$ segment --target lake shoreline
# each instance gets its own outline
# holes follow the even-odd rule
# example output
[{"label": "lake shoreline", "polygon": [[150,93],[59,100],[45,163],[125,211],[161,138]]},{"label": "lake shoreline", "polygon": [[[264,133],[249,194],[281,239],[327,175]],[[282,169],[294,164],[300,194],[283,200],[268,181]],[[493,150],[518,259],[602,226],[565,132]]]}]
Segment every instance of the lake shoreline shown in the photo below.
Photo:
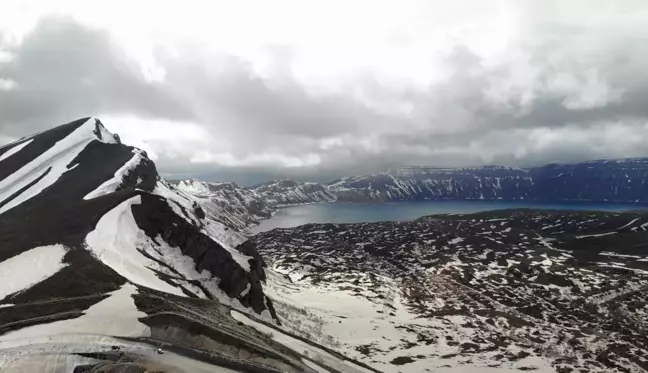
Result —
[{"label": "lake shoreline", "polygon": [[466,214],[497,210],[525,209],[577,211],[593,211],[636,212],[648,211],[648,204],[643,202],[628,202],[569,200],[554,202],[531,200],[502,200],[472,199],[457,200],[445,199],[429,199],[418,201],[359,202],[335,202],[325,201],[313,203],[283,206],[276,210],[269,219],[264,219],[257,225],[247,228],[245,232],[245,236],[252,236],[262,232],[277,228],[287,228],[312,223],[355,223],[385,221],[402,221],[415,220],[427,215],[448,214]]}]

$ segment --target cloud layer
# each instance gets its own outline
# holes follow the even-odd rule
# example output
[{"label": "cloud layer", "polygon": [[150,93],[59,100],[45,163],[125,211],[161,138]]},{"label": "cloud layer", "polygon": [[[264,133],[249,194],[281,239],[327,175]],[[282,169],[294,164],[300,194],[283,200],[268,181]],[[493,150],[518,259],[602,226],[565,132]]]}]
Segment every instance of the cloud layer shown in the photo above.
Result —
[{"label": "cloud layer", "polygon": [[[18,40],[0,36],[0,136],[0,140],[20,137],[84,115],[100,116],[110,129],[153,154],[162,173],[182,177],[234,178],[248,183],[278,177],[323,179],[399,165],[459,166],[496,163],[522,166],[600,158],[648,156],[648,72],[647,13],[639,3],[625,2],[592,11],[589,3],[535,7],[536,2],[503,2],[467,13],[457,9],[444,9],[455,17],[445,25],[435,9],[416,9],[417,20],[398,18],[382,35],[372,21],[389,21],[390,8],[378,13],[384,18],[367,20],[372,36],[353,29],[353,19],[345,19],[349,41],[338,35],[317,37],[312,28],[307,39],[292,44],[260,43],[252,48],[246,38],[239,51],[210,43],[209,35],[148,43],[146,58],[131,52],[136,49],[111,29],[67,15],[45,15]],[[362,19],[356,19],[356,28],[362,28]]]}]

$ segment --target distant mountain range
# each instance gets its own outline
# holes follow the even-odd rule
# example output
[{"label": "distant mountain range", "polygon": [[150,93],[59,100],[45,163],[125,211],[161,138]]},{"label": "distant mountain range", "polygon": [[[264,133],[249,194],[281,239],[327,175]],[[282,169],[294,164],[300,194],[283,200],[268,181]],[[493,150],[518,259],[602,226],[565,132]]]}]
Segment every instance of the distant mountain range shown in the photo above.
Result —
[{"label": "distant mountain range", "polygon": [[503,200],[580,201],[648,202],[648,158],[635,159],[601,160],[570,164],[551,164],[539,167],[525,169],[496,166],[450,169],[426,167],[412,167],[398,168],[374,174],[344,178],[325,186],[329,191],[336,195],[338,201],[358,202],[367,201],[395,201],[441,199],[499,199]]},{"label": "distant mountain range", "polygon": [[469,168],[400,167],[377,173],[343,178],[327,184],[311,182],[301,183],[288,180],[274,181],[252,187],[242,187],[232,183],[213,183],[194,179],[173,182],[179,189],[201,198],[203,208],[213,213],[214,218],[229,226],[241,229],[257,224],[260,220],[270,217],[275,210],[283,206],[321,202],[371,202],[480,199],[487,200],[532,200],[552,202],[562,201],[629,202],[648,202],[648,158],[615,160],[601,160],[570,164],[553,164],[527,169],[493,166]]}]

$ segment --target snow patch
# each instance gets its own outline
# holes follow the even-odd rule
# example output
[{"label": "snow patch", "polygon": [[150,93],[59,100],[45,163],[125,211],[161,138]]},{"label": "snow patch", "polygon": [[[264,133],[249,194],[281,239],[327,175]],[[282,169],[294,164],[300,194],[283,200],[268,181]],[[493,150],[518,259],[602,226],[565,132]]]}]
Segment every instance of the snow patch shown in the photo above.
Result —
[{"label": "snow patch", "polygon": [[56,335],[89,334],[126,337],[135,337],[150,336],[150,329],[137,319],[148,316],[146,314],[138,310],[132,297],[137,291],[135,286],[127,283],[119,289],[111,293],[109,297],[92,306],[85,311],[83,316],[74,319],[57,321],[50,323],[31,326],[16,330],[0,336],[1,347],[6,348],[29,345],[45,337],[49,339]]},{"label": "snow patch", "polygon": [[136,196],[125,201],[104,215],[97,224],[95,229],[86,236],[86,243],[90,251],[100,260],[118,273],[136,284],[178,295],[186,296],[179,288],[172,286],[158,278],[155,273],[148,268],[151,264],[151,260],[142,255],[137,249],[137,245],[145,234],[138,228],[131,211],[132,204],[141,204],[141,196]]},{"label": "snow patch", "polygon": [[599,237],[611,235],[618,233],[616,232],[607,232],[607,233],[588,235],[576,236],[576,239],[580,239],[592,237]]},{"label": "snow patch", "polygon": [[33,140],[33,138],[15,146],[4,153],[0,155],[0,161],[4,160],[23,149],[26,146],[30,144]]},{"label": "snow patch", "polygon": [[621,227],[617,228],[617,230],[625,228],[631,225],[637,221],[641,219],[642,218],[636,218],[634,219],[628,223]]},{"label": "snow patch", "polygon": [[0,300],[13,293],[27,289],[34,285],[47,279],[68,265],[62,262],[64,256],[67,250],[64,246],[58,244],[56,245],[36,247],[10,258],[0,263]]},{"label": "snow patch", "polygon": [[143,158],[143,151],[139,149],[133,149],[134,156],[119,169],[115,172],[114,177],[106,181],[94,190],[85,196],[84,200],[92,199],[104,195],[114,192],[123,182],[124,177],[130,173],[135,167],[139,165]]},{"label": "snow patch", "polygon": [[463,241],[464,241],[464,239],[460,237],[458,237],[453,239],[452,239],[448,241],[448,244],[457,244]]}]

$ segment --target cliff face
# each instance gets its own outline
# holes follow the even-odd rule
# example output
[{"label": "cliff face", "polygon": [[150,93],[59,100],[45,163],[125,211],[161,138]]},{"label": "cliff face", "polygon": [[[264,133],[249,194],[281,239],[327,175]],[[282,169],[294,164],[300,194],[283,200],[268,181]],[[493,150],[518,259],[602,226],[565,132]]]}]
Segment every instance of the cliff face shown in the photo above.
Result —
[{"label": "cliff face", "polygon": [[281,180],[259,185],[252,189],[261,196],[269,204],[277,207],[281,206],[312,203],[323,202],[331,202],[336,200],[336,196],[326,188],[320,184],[313,182],[300,183],[289,180]]},{"label": "cliff face", "polygon": [[520,199],[529,198],[533,190],[533,179],[526,170],[515,169],[500,167],[486,167],[473,169],[402,168],[395,169],[380,173],[342,179],[329,185],[328,189],[338,196],[337,200],[345,202],[376,201],[394,201],[440,199]]},{"label": "cliff face", "polygon": [[242,187],[234,183],[222,183],[209,182],[193,179],[189,180],[172,181],[177,189],[191,196],[209,217],[231,228],[242,231],[251,226],[259,224],[261,220],[269,218],[276,210],[282,206],[335,201],[337,197],[325,187],[319,184],[310,182],[303,183],[287,180],[275,181],[250,188]]},{"label": "cliff face", "polygon": [[269,218],[275,210],[275,206],[253,190],[242,187],[234,183],[220,183],[208,182],[192,179],[190,180],[172,181],[177,189],[193,197],[198,205],[203,209],[205,213],[213,219],[227,226],[237,230],[243,230],[248,227],[258,224],[261,220]]},{"label": "cliff face", "polygon": [[327,189],[337,197],[337,201],[350,202],[418,200],[437,199],[489,199],[518,200],[525,199],[549,201],[572,200],[595,201],[648,202],[648,159],[626,159],[624,160],[583,162],[575,164],[551,165],[527,169],[522,169],[494,166],[476,168],[446,169],[420,167],[400,168],[367,175],[344,178],[327,185]]},{"label": "cliff face", "polygon": [[561,165],[549,165],[529,170],[536,184],[534,194],[536,199],[553,200],[580,200],[603,201],[648,202],[648,159],[641,159],[607,160]]}]

